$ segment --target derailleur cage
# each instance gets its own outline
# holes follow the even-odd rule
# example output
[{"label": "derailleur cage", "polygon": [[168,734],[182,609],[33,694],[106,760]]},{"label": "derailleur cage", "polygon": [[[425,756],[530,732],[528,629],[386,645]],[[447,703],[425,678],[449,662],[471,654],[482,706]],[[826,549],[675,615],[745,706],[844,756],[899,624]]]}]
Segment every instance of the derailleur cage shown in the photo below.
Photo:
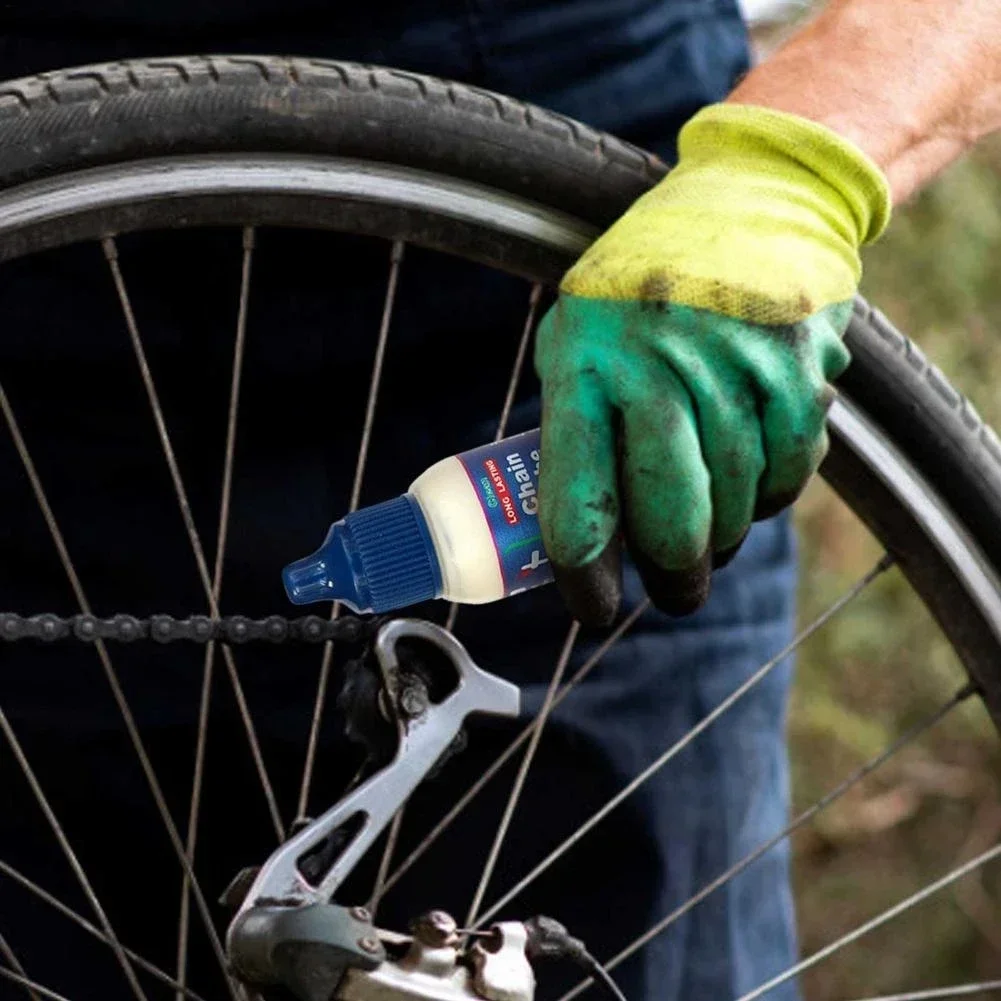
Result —
[{"label": "derailleur cage", "polygon": [[[227,933],[227,952],[235,974],[257,990],[283,986],[302,1001],[330,1001],[334,997],[364,1001],[479,998],[489,1001],[530,1001],[531,992],[497,993],[489,986],[499,967],[499,958],[472,960],[486,948],[478,942],[468,951],[473,972],[455,945],[439,946],[454,950],[453,973],[416,987],[436,960],[422,951],[432,948],[416,933],[409,951],[398,961],[388,957],[383,941],[387,933],[377,932],[363,908],[347,908],[331,902],[334,893],[407,799],[452,746],[467,716],[474,712],[513,717],[519,712],[519,688],[477,667],[461,644],[448,631],[426,621],[398,619],[382,625],[373,645],[383,679],[394,679],[395,697],[413,673],[402,670],[397,646],[404,640],[422,640],[433,645],[450,662],[455,677],[446,687],[426,680],[426,706],[419,690],[412,707],[420,712],[399,714],[393,758],[319,817],[292,835],[256,873],[244,871],[234,884],[228,899],[239,907]],[[514,968],[518,965],[505,941],[517,941],[517,930],[503,933],[498,954]],[[308,862],[323,856],[321,870]]]}]

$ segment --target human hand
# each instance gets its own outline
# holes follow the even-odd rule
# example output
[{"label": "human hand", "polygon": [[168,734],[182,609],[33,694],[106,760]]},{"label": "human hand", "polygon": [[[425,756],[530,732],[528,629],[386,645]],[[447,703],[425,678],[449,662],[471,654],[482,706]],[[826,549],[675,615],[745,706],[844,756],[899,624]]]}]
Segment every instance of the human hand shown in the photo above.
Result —
[{"label": "human hand", "polygon": [[535,361],[544,388],[539,523],[563,596],[576,617],[592,625],[611,621],[620,602],[620,528],[654,605],[675,615],[698,609],[708,597],[711,570],[732,559],[754,520],[774,515],[798,496],[826,453],[825,415],[835,394],[831,384],[851,360],[842,341],[861,271],[858,247],[876,238],[888,222],[890,195],[883,173],[849,142],[817,123],[764,108],[721,103],[700,111],[680,133],[678,166],[592,245],[562,281],[559,299],[540,324]]}]

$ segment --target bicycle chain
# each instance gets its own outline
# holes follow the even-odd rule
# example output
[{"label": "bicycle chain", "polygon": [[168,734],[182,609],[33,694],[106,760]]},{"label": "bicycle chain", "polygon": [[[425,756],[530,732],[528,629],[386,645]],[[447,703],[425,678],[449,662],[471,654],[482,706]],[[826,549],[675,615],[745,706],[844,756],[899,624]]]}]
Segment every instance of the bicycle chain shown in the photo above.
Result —
[{"label": "bicycle chain", "polygon": [[49,613],[27,616],[9,612],[0,613],[0,640],[10,642],[31,639],[47,642],[70,639],[86,642],[110,640],[128,643],[146,639],[161,643],[186,641],[204,644],[213,641],[235,644],[262,641],[278,644],[285,642],[323,643],[329,641],[360,643],[372,637],[382,623],[381,619],[345,615],[332,619],[313,615],[290,619],[277,615],[257,619],[236,615],[219,618],[197,615],[181,619],[163,613],[144,618],[123,614],[102,618],[87,613],[64,617]]}]

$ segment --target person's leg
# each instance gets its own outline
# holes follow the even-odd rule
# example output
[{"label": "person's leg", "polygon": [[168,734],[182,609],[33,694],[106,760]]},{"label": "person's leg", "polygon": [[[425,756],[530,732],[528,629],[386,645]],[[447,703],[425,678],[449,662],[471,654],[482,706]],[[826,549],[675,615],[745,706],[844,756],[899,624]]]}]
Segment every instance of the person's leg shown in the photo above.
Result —
[{"label": "person's leg", "polygon": [[[791,639],[794,614],[794,556],[790,519],[782,517],[756,527],[735,564],[716,575],[714,597],[692,618],[673,622],[654,612],[646,613],[557,712],[548,755],[540,761],[551,773],[533,777],[534,797],[519,814],[522,824],[541,823],[548,804],[550,834],[538,834],[534,846],[518,840],[504,884],[519,878],[578,824],[670,748]],[[601,958],[609,958],[784,826],[788,809],[788,772],[783,726],[792,664],[786,660],[636,791],[558,865],[548,883],[542,882],[530,903],[545,907],[545,893],[563,909],[558,915],[586,939]],[[796,943],[786,847],[781,845],[680,919],[619,972],[622,985],[629,999],[676,999],[739,996],[796,961]],[[555,776],[575,767],[593,776],[592,786],[568,785],[565,793]],[[526,688],[532,707],[542,702],[543,683]],[[597,644],[598,637],[582,643],[570,670]],[[500,671],[509,652],[491,651],[490,664]],[[785,1001],[798,996],[794,984],[776,992]],[[633,572],[628,570],[635,600],[639,588]]]}]

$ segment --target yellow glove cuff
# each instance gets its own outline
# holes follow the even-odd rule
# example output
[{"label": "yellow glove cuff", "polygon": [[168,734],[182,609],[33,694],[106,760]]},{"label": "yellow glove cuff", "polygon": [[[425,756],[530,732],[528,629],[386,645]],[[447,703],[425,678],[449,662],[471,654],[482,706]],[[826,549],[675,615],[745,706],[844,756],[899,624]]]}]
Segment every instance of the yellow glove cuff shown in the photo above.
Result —
[{"label": "yellow glove cuff", "polygon": [[890,216],[890,186],[880,169],[849,141],[819,123],[767,108],[727,103],[708,106],[693,117],[679,134],[679,164],[663,181],[637,201],[583,256],[561,283],[563,292],[590,298],[665,301],[705,309],[757,324],[796,323],[829,305],[851,299],[861,274],[858,247],[879,237]]}]

